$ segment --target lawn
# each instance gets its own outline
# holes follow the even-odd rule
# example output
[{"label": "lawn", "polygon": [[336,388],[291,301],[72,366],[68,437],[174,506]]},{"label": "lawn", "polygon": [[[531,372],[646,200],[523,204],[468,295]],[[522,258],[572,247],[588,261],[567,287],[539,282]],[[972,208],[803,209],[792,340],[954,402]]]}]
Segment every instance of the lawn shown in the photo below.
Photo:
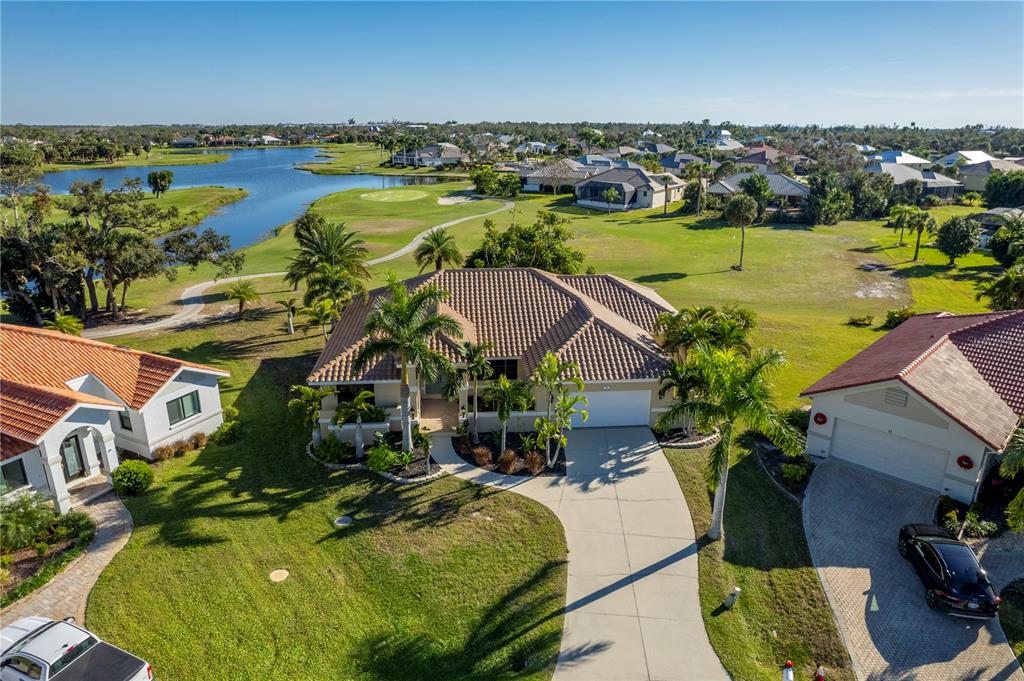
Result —
[{"label": "lawn", "polygon": [[147,156],[128,155],[112,163],[105,161],[43,164],[42,172],[99,168],[116,168],[120,167],[198,165],[216,163],[224,161],[228,158],[228,154],[218,153],[206,153],[196,150],[181,150],[165,148],[154,148]]},{"label": "lawn", "polygon": [[[810,678],[818,663],[826,666],[828,678],[835,681],[854,680],[853,671],[813,565],[804,537],[800,506],[774,486],[752,454],[744,451],[736,458],[730,472],[726,502],[724,542],[699,542],[698,564],[701,610],[711,643],[729,674],[736,679],[774,681],[780,677],[780,667],[788,658],[796,664],[798,678]],[[684,494],[699,538],[710,525],[711,501],[703,476],[707,450],[665,450]],[[734,608],[723,612],[719,606],[736,585],[742,589]]]},{"label": "lawn", "polygon": [[394,167],[382,164],[389,159],[386,151],[382,156],[380,148],[375,145],[352,143],[322,145],[324,157],[329,160],[301,165],[300,168],[319,174],[331,175],[368,173],[382,175],[420,175],[448,177],[468,177],[468,170],[436,170],[428,168]]},{"label": "lawn", "polygon": [[[103,573],[88,602],[87,624],[103,637],[151,661],[157,678],[167,681],[201,679],[339,678],[360,680],[454,678],[486,680],[550,678],[560,641],[565,590],[565,543],[559,522],[546,508],[517,495],[496,493],[447,477],[422,485],[400,486],[362,472],[326,473],[302,453],[308,434],[286,414],[287,387],[303,379],[323,341],[315,331],[290,337],[283,333],[284,313],[269,309],[244,321],[120,339],[122,344],[212,364],[232,372],[222,383],[223,402],[240,408],[244,437],[232,446],[214,446],[156,466],[156,484],[144,496],[126,499],[135,524],[130,542]],[[259,283],[267,301],[289,293],[268,279]],[[287,569],[291,576],[279,585],[268,580],[270,570]],[[353,526],[337,530],[331,521],[342,514],[354,518]]]},{"label": "lawn", "polygon": [[1007,586],[1001,593],[1002,601],[1000,605],[999,621],[1018,661],[1024,664],[1024,580],[1016,580]]}]

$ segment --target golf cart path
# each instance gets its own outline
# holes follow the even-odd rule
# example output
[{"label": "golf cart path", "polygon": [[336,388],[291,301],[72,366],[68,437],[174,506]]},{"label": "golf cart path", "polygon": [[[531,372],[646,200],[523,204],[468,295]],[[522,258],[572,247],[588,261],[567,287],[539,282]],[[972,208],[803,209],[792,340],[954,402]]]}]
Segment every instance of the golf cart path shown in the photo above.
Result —
[{"label": "golf cart path", "polygon": [[[283,277],[286,272],[279,271],[223,278],[218,280],[210,280],[190,286],[183,291],[180,297],[181,309],[168,317],[155,321],[143,323],[127,323],[103,326],[84,330],[82,334],[86,338],[99,339],[176,327],[192,321],[202,313],[205,306],[203,298],[206,291],[214,285],[268,277]],[[368,266],[373,266],[400,258],[413,252],[424,240],[432,232],[454,226],[469,221],[488,217],[511,209],[515,204],[511,201],[503,201],[501,206],[483,213],[451,220],[431,227],[417,234],[409,243],[397,250],[366,262]]]}]

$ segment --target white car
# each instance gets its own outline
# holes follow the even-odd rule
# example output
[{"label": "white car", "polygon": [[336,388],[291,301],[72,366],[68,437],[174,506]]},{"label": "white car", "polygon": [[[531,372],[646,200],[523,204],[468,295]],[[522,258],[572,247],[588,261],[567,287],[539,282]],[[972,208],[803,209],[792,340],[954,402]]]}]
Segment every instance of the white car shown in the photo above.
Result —
[{"label": "white car", "polygon": [[103,641],[85,629],[73,624],[73,618],[57,621],[41,617],[28,617],[16,621],[0,630],[0,681],[134,681],[150,681],[153,677],[151,666],[143,660]]}]

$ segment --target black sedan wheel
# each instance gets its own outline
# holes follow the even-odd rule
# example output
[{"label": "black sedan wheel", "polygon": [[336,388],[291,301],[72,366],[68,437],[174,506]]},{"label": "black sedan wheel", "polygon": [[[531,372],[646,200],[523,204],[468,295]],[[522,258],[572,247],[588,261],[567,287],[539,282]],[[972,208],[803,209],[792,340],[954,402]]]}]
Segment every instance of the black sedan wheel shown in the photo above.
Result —
[{"label": "black sedan wheel", "polygon": [[898,551],[900,555],[904,558],[908,558],[908,545],[906,539],[900,539],[898,543]]},{"label": "black sedan wheel", "polygon": [[929,608],[934,609],[937,607],[937,601],[936,597],[931,589],[926,589],[926,603]]}]

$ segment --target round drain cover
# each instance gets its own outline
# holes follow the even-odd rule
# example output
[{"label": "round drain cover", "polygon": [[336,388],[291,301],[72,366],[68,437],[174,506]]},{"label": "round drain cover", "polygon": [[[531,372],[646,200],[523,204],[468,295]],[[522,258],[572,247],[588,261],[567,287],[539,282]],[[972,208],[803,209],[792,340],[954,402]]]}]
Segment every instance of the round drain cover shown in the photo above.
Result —
[{"label": "round drain cover", "polygon": [[287,570],[282,569],[278,569],[271,572],[269,577],[272,582],[276,583],[281,582],[288,578],[289,574]]},{"label": "round drain cover", "polygon": [[334,519],[334,525],[337,527],[346,527],[352,523],[352,518],[349,516],[342,516]]}]

